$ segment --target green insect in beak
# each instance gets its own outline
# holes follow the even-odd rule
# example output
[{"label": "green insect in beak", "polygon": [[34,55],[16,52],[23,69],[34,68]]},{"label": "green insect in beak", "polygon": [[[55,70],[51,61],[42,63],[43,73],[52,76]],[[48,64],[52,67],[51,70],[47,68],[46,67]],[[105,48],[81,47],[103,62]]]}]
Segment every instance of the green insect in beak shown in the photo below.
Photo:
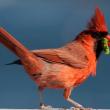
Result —
[{"label": "green insect in beak", "polygon": [[108,41],[109,42],[107,38],[103,38],[102,40],[104,53],[107,55],[110,54],[110,50],[108,45]]}]

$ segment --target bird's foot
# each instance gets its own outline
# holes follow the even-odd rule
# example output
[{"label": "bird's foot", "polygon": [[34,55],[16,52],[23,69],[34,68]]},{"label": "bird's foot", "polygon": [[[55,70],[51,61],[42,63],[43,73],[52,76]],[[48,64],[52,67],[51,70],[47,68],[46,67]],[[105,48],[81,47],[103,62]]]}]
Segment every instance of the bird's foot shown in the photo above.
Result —
[{"label": "bird's foot", "polygon": [[88,108],[80,107],[72,107],[72,110],[94,110],[92,108]]},{"label": "bird's foot", "polygon": [[75,108],[72,110],[94,110],[91,108]]},{"label": "bird's foot", "polygon": [[60,110],[67,110],[67,107],[65,106],[59,109]]},{"label": "bird's foot", "polygon": [[81,105],[78,103],[77,104],[76,102],[75,107],[74,106],[72,110],[94,110],[91,108],[86,108]]},{"label": "bird's foot", "polygon": [[43,110],[49,110],[53,107],[52,106],[41,103],[40,105],[40,109]]}]

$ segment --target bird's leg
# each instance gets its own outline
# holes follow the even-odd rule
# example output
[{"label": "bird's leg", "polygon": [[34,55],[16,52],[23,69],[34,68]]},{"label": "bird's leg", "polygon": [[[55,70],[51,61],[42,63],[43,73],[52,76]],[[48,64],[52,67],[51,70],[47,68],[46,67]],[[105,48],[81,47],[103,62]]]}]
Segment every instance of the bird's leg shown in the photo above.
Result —
[{"label": "bird's leg", "polygon": [[42,93],[44,89],[44,87],[40,87],[39,85],[38,90],[39,94],[40,106],[41,109],[45,107],[45,105],[43,101],[43,98]]},{"label": "bird's leg", "polygon": [[71,92],[73,88],[71,87],[69,88],[65,88],[64,91],[64,98],[70,103],[77,108],[82,109],[84,109],[84,107],[70,98]]},{"label": "bird's leg", "polygon": [[40,100],[40,107],[42,110],[50,108],[52,106],[49,106],[45,104],[44,105],[42,93],[44,89],[44,87],[38,87],[39,96]]},{"label": "bird's leg", "polygon": [[43,88],[42,87],[38,87],[39,96],[40,102],[40,106],[44,105],[43,104],[43,95],[42,97]]}]

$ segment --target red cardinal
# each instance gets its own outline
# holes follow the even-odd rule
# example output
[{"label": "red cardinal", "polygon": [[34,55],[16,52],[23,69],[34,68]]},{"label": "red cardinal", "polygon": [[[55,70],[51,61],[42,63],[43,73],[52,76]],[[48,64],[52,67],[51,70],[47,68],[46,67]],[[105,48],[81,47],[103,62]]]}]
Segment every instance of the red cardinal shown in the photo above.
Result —
[{"label": "red cardinal", "polygon": [[[82,83],[91,75],[95,75],[96,73],[96,67],[97,61],[101,53],[104,49],[105,45],[104,47],[103,39],[105,39],[110,42],[110,36],[108,34],[108,32],[107,27],[105,22],[103,13],[101,12],[99,8],[96,8],[94,16],[93,16],[88,24],[87,29],[84,30],[78,34],[76,38],[72,41],[61,47],[56,49],[48,49],[36,50],[30,51],[26,48],[17,40],[2,28],[0,28],[0,42],[14,53],[19,57],[19,61],[18,59],[10,64],[21,64],[29,75],[35,82],[38,86],[40,91],[44,90],[46,87],[49,88],[59,88],[64,89],[64,98],[74,106],[78,108],[82,108],[84,107],[70,98],[70,97],[72,89],[73,89]],[[107,47],[109,44],[108,45],[109,42],[106,42]]]}]

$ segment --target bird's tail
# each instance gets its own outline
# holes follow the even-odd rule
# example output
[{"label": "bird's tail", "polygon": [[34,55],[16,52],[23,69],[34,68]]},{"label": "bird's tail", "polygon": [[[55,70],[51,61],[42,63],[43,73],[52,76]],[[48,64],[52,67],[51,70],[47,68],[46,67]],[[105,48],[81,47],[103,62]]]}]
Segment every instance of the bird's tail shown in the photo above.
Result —
[{"label": "bird's tail", "polygon": [[[23,57],[21,56],[25,54],[22,53],[28,53],[29,51],[17,40],[15,38],[2,28],[0,28],[0,42],[13,52],[19,57]],[[17,54],[20,52],[17,52],[17,50],[21,51],[21,54]]]},{"label": "bird's tail", "polygon": [[38,58],[34,55],[25,47],[17,40],[11,35],[6,31],[4,30],[6,29],[0,28],[0,43],[1,43],[9,49],[19,57],[21,61],[24,66],[24,67],[28,72],[29,73],[33,73],[40,70],[43,64],[41,59]]}]

